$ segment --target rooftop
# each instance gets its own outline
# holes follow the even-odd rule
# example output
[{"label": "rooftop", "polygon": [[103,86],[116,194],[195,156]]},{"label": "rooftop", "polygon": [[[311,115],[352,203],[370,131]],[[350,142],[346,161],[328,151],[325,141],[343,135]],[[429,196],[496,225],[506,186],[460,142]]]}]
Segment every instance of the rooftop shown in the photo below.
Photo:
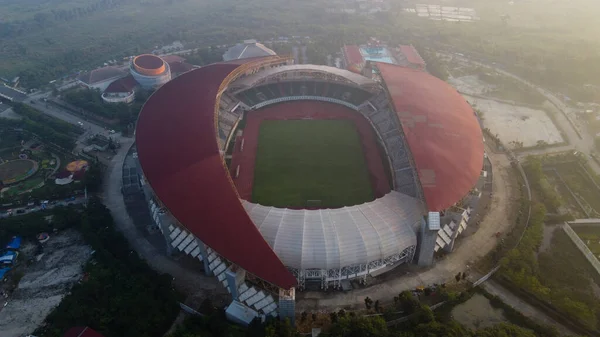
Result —
[{"label": "rooftop", "polygon": [[224,61],[228,61],[238,59],[243,59],[256,57],[276,55],[276,53],[262,44],[257,42],[256,40],[245,40],[244,43],[240,43],[228,49],[226,53],[222,56]]},{"label": "rooftop", "polygon": [[105,91],[107,93],[116,93],[131,92],[138,84],[135,80],[132,75],[129,75],[125,77],[117,80],[113,82],[109,85]]},{"label": "rooftop", "polygon": [[107,80],[126,76],[127,72],[121,68],[114,66],[108,66],[106,67],[98,68],[86,73],[79,75],[78,80],[87,84],[91,85],[102,82]]},{"label": "rooftop", "polygon": [[429,211],[441,211],[451,206],[467,194],[479,179],[483,165],[483,140],[482,131],[472,108],[456,90],[445,82],[423,71],[384,63],[376,63],[389,93],[415,163],[419,179]]}]

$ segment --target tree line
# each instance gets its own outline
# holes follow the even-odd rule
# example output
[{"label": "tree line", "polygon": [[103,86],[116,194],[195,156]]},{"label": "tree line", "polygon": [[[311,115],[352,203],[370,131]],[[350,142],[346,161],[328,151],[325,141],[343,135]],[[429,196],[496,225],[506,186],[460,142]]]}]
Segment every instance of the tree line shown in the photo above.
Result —
[{"label": "tree line", "polygon": [[13,110],[18,114],[22,116],[20,120],[0,118],[0,127],[6,128],[23,129],[43,139],[48,142],[53,143],[65,149],[70,150],[75,146],[75,135],[81,134],[84,131],[73,125],[46,115],[33,108],[21,103],[18,103],[13,106]]}]

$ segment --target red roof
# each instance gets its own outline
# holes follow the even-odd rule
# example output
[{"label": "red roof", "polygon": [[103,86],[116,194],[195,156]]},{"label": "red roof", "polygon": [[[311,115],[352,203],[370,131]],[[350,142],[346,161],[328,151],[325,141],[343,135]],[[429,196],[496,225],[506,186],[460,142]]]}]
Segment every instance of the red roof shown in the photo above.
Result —
[{"label": "red roof", "polygon": [[64,334],[64,337],[102,337],[104,336],[88,327],[74,327],[70,329]]},{"label": "red roof", "polygon": [[416,49],[411,45],[400,45],[399,47],[401,52],[409,63],[422,66],[426,66],[424,61],[421,57]]},{"label": "red roof", "polygon": [[214,107],[217,91],[223,79],[239,65],[233,64],[212,64],[186,73],[167,83],[152,95],[143,108],[137,125],[136,140],[139,159],[145,175],[157,196],[178,221],[202,241],[224,257],[253,274],[282,288],[290,288],[296,284],[296,280],[279,259],[264,239],[242,206],[220,153],[217,142]]},{"label": "red roof", "polygon": [[343,48],[347,66],[356,65],[361,65],[365,62],[358,46],[354,45],[345,45]]},{"label": "red roof", "polygon": [[467,194],[479,179],[483,164],[483,138],[480,126],[472,108],[456,90],[446,83],[425,72],[390,64],[376,63],[392,99],[394,107],[400,121],[414,160],[427,205],[430,211],[441,211],[454,204]]},{"label": "red roof", "polygon": [[132,75],[129,75],[125,77],[117,80],[113,82],[106,88],[105,92],[110,93],[116,93],[131,92],[138,84],[136,80],[134,79]]}]

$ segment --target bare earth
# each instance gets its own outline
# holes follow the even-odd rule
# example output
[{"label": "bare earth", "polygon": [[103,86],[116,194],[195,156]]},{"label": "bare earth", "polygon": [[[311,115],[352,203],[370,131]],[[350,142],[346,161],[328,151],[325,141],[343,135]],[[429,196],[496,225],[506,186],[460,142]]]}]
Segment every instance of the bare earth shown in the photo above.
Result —
[{"label": "bare earth", "polygon": [[84,243],[79,233],[72,231],[67,231],[57,236],[53,236],[46,244],[43,255],[39,261],[24,269],[24,275],[19,284],[8,300],[8,304],[0,312],[0,336],[5,337],[20,337],[33,332],[44,320],[49,313],[60,303],[62,299],[69,291],[73,284],[80,280],[83,274],[83,265],[90,256],[91,248]]}]

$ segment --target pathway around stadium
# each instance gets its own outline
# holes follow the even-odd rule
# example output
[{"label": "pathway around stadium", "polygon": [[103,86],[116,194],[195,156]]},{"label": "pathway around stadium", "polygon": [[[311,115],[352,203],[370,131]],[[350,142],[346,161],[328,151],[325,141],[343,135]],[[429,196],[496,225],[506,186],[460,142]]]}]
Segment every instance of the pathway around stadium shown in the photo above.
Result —
[{"label": "pathway around stadium", "polygon": [[114,157],[110,164],[105,175],[103,193],[103,201],[110,210],[117,227],[125,236],[134,250],[155,270],[162,273],[167,273],[173,276],[175,281],[175,285],[179,290],[192,297],[203,297],[208,292],[221,292],[222,287],[215,277],[209,277],[197,271],[186,268],[166,256],[150,243],[136,228],[126,209],[124,199],[121,192],[122,180],[122,169],[125,158],[129,150],[133,144],[133,139],[127,138],[123,138],[122,145],[118,152]]},{"label": "pathway around stadium", "polygon": [[343,308],[364,306],[364,300],[367,296],[375,300],[379,300],[385,303],[390,301],[402,291],[437,283],[450,282],[458,272],[464,272],[469,270],[469,266],[495,248],[498,239],[494,234],[498,232],[506,232],[513,225],[509,221],[512,203],[516,201],[516,186],[517,182],[512,171],[509,158],[504,154],[498,154],[486,149],[492,163],[493,175],[493,191],[490,209],[481,222],[478,229],[473,235],[463,238],[453,253],[438,261],[430,269],[397,277],[384,283],[361,289],[357,289],[343,293],[331,293],[311,292],[299,293],[296,307],[297,311],[326,310],[337,310]]}]

